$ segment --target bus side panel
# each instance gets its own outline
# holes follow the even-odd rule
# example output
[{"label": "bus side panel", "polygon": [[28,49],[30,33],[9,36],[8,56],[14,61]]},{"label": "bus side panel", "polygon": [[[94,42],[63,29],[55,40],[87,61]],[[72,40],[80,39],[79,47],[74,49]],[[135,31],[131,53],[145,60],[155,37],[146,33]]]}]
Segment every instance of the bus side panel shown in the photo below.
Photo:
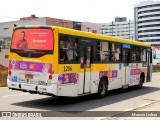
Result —
[{"label": "bus side panel", "polygon": [[91,86],[92,84],[91,89],[91,93],[94,93],[98,91],[98,87],[100,79],[103,77],[107,77],[108,81],[108,90],[110,90],[120,88],[122,87],[122,64],[93,64],[92,73],[93,71],[92,75]]},{"label": "bus side panel", "polygon": [[122,72],[123,68],[122,70],[122,64],[108,64],[107,67],[109,68],[110,66],[110,69],[108,69],[108,77],[109,81],[108,90],[110,90],[117,89],[122,87]]},{"label": "bus side panel", "polygon": [[58,86],[58,96],[69,96],[74,97],[78,96],[77,87],[78,87],[77,84],[66,84],[68,85],[64,85]]},{"label": "bus side panel", "polygon": [[77,64],[59,64],[58,80],[58,86],[57,88],[58,96],[78,96],[78,84],[80,76],[79,71],[80,71],[79,69],[80,67],[79,66],[81,65]]},{"label": "bus side panel", "polygon": [[144,82],[147,82],[147,67],[142,67],[142,71],[145,75],[145,79]]},{"label": "bus side panel", "polygon": [[[139,84],[140,76],[142,72],[142,63],[132,63],[128,66],[130,66],[130,71],[129,69],[130,75],[130,76],[128,80],[129,84],[129,86],[133,86]],[[127,74],[127,73],[126,72],[126,74]]]},{"label": "bus side panel", "polygon": [[93,72],[92,70],[91,75],[91,91],[90,89],[91,93],[91,94],[99,92],[98,91],[98,85],[100,80],[99,79],[99,72],[97,71],[98,72]]}]

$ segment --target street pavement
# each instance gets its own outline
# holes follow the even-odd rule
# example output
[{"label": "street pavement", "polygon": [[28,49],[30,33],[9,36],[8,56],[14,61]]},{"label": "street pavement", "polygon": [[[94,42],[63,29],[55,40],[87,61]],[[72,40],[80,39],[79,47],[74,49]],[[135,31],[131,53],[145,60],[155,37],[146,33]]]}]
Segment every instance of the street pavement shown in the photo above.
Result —
[{"label": "street pavement", "polygon": [[[19,91],[14,91],[4,87],[5,88],[0,88],[0,111],[50,111],[64,113],[64,116],[55,117],[47,117],[47,120],[76,120],[129,120],[160,120],[160,117],[149,117],[151,118],[145,117],[131,117],[126,115],[128,111],[160,111],[160,73],[153,73],[153,78],[152,82],[146,83],[145,83],[143,88],[138,90],[132,88],[126,91],[116,90],[108,92],[108,94],[105,98],[101,99],[96,99],[95,96],[91,95],[74,98],[64,98],[66,97],[59,98],[51,97],[43,95],[38,95],[26,93]],[[78,112],[73,114],[77,115],[82,111],[94,111],[96,112],[91,112],[91,116],[95,114],[97,111],[97,113],[103,111],[119,111],[122,113],[117,115],[113,114],[112,113],[112,117],[108,117],[104,116],[100,117],[99,116],[91,117],[65,117],[65,115],[71,114],[70,113],[66,111],[76,111]],[[46,118],[35,118],[33,119],[36,120],[46,120]],[[10,120],[10,118],[4,118],[1,120]],[[22,118],[17,118],[15,119],[17,120],[21,120]],[[24,118],[22,119],[27,119],[29,118]]]}]

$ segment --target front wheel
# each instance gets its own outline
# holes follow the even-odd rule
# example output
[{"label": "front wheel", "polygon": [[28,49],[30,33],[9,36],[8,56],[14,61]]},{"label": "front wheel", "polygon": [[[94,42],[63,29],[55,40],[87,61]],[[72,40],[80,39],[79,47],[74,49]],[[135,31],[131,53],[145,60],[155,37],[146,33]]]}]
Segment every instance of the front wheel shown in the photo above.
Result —
[{"label": "front wheel", "polygon": [[140,78],[138,86],[137,84],[136,87],[136,88],[141,89],[143,86],[144,78],[141,74]]},{"label": "front wheel", "polygon": [[106,94],[108,87],[106,80],[103,78],[102,78],[99,83],[98,92],[98,97],[102,98],[106,96]]}]

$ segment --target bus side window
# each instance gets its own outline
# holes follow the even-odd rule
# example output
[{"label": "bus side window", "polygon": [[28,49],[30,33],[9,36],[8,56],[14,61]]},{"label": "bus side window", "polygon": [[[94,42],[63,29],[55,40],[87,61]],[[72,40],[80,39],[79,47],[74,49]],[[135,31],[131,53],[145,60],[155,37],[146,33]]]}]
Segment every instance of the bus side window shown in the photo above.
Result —
[{"label": "bus side window", "polygon": [[60,50],[60,61],[62,62],[67,60],[67,58],[66,51],[62,50]]},{"label": "bus side window", "polygon": [[59,61],[71,61],[75,62],[73,61],[78,61],[78,38],[73,37],[68,35],[60,35],[60,57]]},{"label": "bus side window", "polygon": [[110,57],[109,48],[109,43],[107,42],[99,42],[100,44],[100,49],[99,53],[100,57],[100,61],[109,61],[109,55]]}]

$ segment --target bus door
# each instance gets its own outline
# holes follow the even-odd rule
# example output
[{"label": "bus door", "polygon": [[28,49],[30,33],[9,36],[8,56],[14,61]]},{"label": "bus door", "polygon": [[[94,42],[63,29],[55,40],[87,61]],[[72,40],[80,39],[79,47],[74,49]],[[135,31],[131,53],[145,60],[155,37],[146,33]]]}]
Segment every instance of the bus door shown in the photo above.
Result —
[{"label": "bus door", "polygon": [[151,81],[152,73],[152,53],[151,49],[148,48],[147,51],[147,77],[146,82],[147,82]]},{"label": "bus door", "polygon": [[90,86],[91,72],[91,63],[90,65],[91,57],[91,52],[92,48],[91,50],[91,45],[85,44],[86,43],[82,44],[81,43],[80,52],[80,65],[81,75],[80,79],[81,77],[80,81],[81,79],[80,83],[81,85],[79,86],[80,92],[79,90],[79,94],[89,93],[90,92],[91,84]]},{"label": "bus door", "polygon": [[130,61],[130,45],[126,44],[123,44],[123,54],[122,52],[123,56],[123,58],[122,56],[124,65],[123,69],[124,73],[123,71],[123,88],[128,88],[129,83],[130,79],[130,69],[129,65]]}]

